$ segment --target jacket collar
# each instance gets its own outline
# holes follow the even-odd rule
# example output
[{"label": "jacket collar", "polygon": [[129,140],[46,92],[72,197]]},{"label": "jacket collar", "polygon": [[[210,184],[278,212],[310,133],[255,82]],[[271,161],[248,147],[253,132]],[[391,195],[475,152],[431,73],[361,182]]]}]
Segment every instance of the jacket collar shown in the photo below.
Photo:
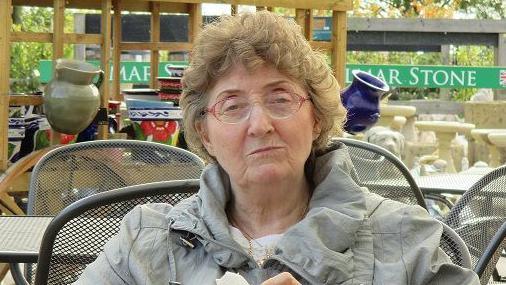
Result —
[{"label": "jacket collar", "polygon": [[[315,186],[306,217],[287,231],[280,240],[274,258],[288,265],[297,272],[303,271],[304,275],[308,275],[317,280],[335,280],[349,277],[349,255],[345,253],[353,245],[356,233],[363,221],[366,214],[365,200],[363,191],[356,185],[350,177],[350,173],[353,169],[346,147],[339,143],[331,148],[328,152],[316,158],[313,167],[313,182]],[[189,231],[201,237],[205,250],[212,255],[217,263],[225,268],[232,267],[238,267],[249,260],[231,236],[228,229],[228,222],[225,212],[225,205],[229,201],[231,194],[229,179],[226,173],[215,163],[207,166],[201,177],[200,189],[196,197],[179,204],[171,211],[170,216],[174,218],[173,229]]]}]

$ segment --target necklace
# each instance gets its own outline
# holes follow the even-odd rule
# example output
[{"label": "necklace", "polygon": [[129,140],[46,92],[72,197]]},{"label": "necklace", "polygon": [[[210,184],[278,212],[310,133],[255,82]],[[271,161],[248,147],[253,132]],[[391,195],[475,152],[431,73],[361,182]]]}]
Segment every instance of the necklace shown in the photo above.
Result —
[{"label": "necklace", "polygon": [[[248,247],[247,254],[256,262],[259,267],[263,267],[262,266],[264,262],[272,257],[274,252],[274,246],[268,247],[263,245],[259,242],[250,234],[242,227],[237,222],[230,213],[227,213],[230,221],[230,224],[235,227],[241,232],[248,242]],[[254,253],[254,249],[253,242],[260,248],[258,249],[263,249],[264,253],[260,258],[255,258]],[[309,205],[310,195],[304,209],[299,217],[297,221],[298,222],[304,218],[307,213]]]},{"label": "necklace", "polygon": [[[259,267],[263,267],[262,266],[264,262],[272,257],[274,251],[274,247],[267,247],[263,245],[255,239],[241,227],[238,224],[233,218],[230,218],[231,225],[237,228],[243,235],[246,239],[248,243],[247,254],[256,262]],[[259,258],[256,258],[254,254],[254,249],[253,242],[257,245],[259,249],[264,251],[263,255]]]}]

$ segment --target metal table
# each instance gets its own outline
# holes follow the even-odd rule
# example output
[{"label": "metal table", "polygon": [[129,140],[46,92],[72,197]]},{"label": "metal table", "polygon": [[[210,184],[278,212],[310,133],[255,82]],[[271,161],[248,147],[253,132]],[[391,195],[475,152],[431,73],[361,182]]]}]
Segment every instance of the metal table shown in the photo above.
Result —
[{"label": "metal table", "polygon": [[451,194],[462,195],[468,190],[478,181],[485,175],[481,174],[477,175],[473,174],[443,174],[439,175],[435,175],[414,177],[417,184],[421,190],[424,194]]},{"label": "metal table", "polygon": [[37,263],[39,249],[44,232],[47,227],[53,218],[54,217],[40,216],[0,216],[0,263]]}]

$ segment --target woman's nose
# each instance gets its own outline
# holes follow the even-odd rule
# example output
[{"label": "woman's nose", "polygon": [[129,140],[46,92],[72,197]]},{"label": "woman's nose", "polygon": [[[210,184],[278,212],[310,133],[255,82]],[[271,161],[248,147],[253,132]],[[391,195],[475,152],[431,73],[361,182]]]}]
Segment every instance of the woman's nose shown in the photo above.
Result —
[{"label": "woman's nose", "polygon": [[251,108],[250,115],[248,121],[248,134],[254,136],[261,136],[272,131],[274,129],[272,124],[272,120],[267,110],[260,104],[253,104]]}]

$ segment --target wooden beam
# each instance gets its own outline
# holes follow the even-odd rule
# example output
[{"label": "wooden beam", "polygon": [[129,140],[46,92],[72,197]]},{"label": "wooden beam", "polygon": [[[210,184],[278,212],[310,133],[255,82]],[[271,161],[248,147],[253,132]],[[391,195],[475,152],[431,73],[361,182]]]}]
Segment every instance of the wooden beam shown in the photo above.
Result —
[{"label": "wooden beam", "polygon": [[48,43],[52,43],[53,41],[53,33],[45,33],[25,32],[12,32],[11,35],[11,41],[14,42],[31,42]]},{"label": "wooden beam", "polygon": [[455,33],[476,33],[480,34],[485,33],[506,33],[506,19],[499,20],[481,19],[482,20],[472,19],[417,19],[413,18],[407,19],[379,18],[348,18],[350,32],[351,31],[367,31],[414,32],[418,33],[422,32]]},{"label": "wooden beam", "polygon": [[157,42],[153,43],[145,42],[121,42],[121,50],[160,50],[183,51],[191,51],[192,47],[192,43],[184,42]]},{"label": "wooden beam", "polygon": [[[239,5],[250,5],[272,7],[284,7],[289,8],[312,9],[326,10],[345,11],[353,9],[352,0],[320,0],[316,1],[312,0],[229,0],[158,0],[162,12],[186,13],[188,9],[187,3],[195,4],[200,3],[213,3]],[[97,10],[101,8],[101,0],[67,0],[66,7],[70,8],[85,9],[92,9]],[[123,4],[124,10],[150,12],[149,0],[125,0]],[[52,7],[52,0],[13,0],[14,5],[46,7]]]},{"label": "wooden beam", "polygon": [[65,8],[65,0],[54,0],[53,28],[53,35],[52,39],[53,41],[53,60],[63,57],[64,53],[64,41],[63,37],[64,33],[64,24],[65,18],[64,14]]},{"label": "wooden beam", "polygon": [[9,98],[9,105],[19,106],[20,105],[42,105],[43,103],[43,97],[40,95],[10,95]]},{"label": "wooden beam", "polygon": [[[151,42],[160,42],[160,7],[159,2],[151,2]],[[157,77],[158,77],[159,54],[159,50],[151,50],[150,71],[150,78],[151,76],[150,84],[151,88],[156,89],[158,85]]]},{"label": "wooden beam", "polygon": [[[111,47],[111,34],[112,36],[111,22],[112,0],[102,0],[101,15],[101,32],[102,36],[101,57],[101,67],[104,72],[104,79],[100,87],[100,91],[101,95],[100,100],[100,107],[108,110],[108,106],[110,93],[110,79]],[[107,121],[104,125],[99,123],[98,128],[98,134],[97,138],[104,140],[108,138],[108,126]]]},{"label": "wooden beam", "polygon": [[122,4],[122,0],[114,0],[113,3],[114,14],[113,31],[113,49],[112,56],[113,66],[112,94],[112,98],[117,101],[121,101],[120,75],[121,49],[121,41],[122,29],[121,18]]},{"label": "wooden beam", "polygon": [[194,42],[197,36],[201,31],[203,26],[202,19],[202,5],[200,4],[192,4],[191,6],[190,4],[189,18],[188,39],[190,43]]},{"label": "wooden beam", "polygon": [[11,0],[0,1],[0,19],[5,20],[0,27],[0,66],[7,69],[0,73],[0,124],[3,124],[0,130],[0,171],[4,171],[7,169],[8,157],[8,128],[9,98],[9,67],[11,66],[10,59],[10,51],[11,47],[10,45],[11,13]]},{"label": "wooden beam", "polygon": [[3,263],[1,264],[0,265],[0,280],[3,280],[5,276],[9,270],[10,266],[11,265],[7,263]]},{"label": "wooden beam", "polygon": [[[52,38],[53,48],[53,53],[52,57],[53,61],[53,74],[56,66],[56,60],[64,56],[64,41],[63,37],[64,33],[64,24],[65,16],[64,18],[65,4],[65,0],[54,0],[53,5],[53,34]],[[60,133],[52,129],[50,139],[51,145],[55,145],[60,143]]]},{"label": "wooden beam", "polygon": [[342,11],[333,11],[332,20],[332,33],[331,42],[332,44],[331,61],[335,76],[340,86],[344,86],[345,82],[345,64],[346,60],[347,36],[346,12]]},{"label": "wooden beam", "polygon": [[[300,8],[305,9],[333,10],[338,11],[345,11],[353,9],[352,0],[320,0],[316,1],[312,0],[245,0],[207,0],[203,1],[197,0],[157,0],[163,2],[188,3],[216,3],[223,4],[246,5],[250,5],[272,7]],[[137,0],[129,0],[132,1],[141,1]]]},{"label": "wooden beam", "polygon": [[240,5],[231,5],[231,15],[235,15],[239,12],[239,8],[238,6]]},{"label": "wooden beam", "polygon": [[322,41],[309,41],[313,49],[315,49],[327,51],[332,51],[332,45],[330,42]]},{"label": "wooden beam", "polygon": [[[101,0],[66,0],[66,7],[69,8],[83,9],[100,10],[102,6]],[[144,12],[150,12],[149,2],[146,0],[128,0],[123,2],[123,10],[127,11]],[[164,2],[160,3],[161,12],[182,13],[188,13],[188,4],[182,1],[177,3],[171,2]],[[53,7],[53,0],[14,0],[13,5],[24,6],[47,7]]]},{"label": "wooden beam", "polygon": [[[49,43],[53,43],[53,33],[46,33],[24,32],[11,32],[11,42],[30,42]],[[63,34],[63,42],[69,44],[100,44],[102,37],[97,34],[86,34],[68,33]]]},{"label": "wooden beam", "polygon": [[296,21],[302,28],[304,34],[307,40],[311,41],[313,36],[313,23],[312,10],[308,9],[296,9]]},{"label": "wooden beam", "polygon": [[101,35],[97,34],[85,34],[69,33],[65,33],[63,37],[65,43],[70,44],[100,44],[101,42]]}]

